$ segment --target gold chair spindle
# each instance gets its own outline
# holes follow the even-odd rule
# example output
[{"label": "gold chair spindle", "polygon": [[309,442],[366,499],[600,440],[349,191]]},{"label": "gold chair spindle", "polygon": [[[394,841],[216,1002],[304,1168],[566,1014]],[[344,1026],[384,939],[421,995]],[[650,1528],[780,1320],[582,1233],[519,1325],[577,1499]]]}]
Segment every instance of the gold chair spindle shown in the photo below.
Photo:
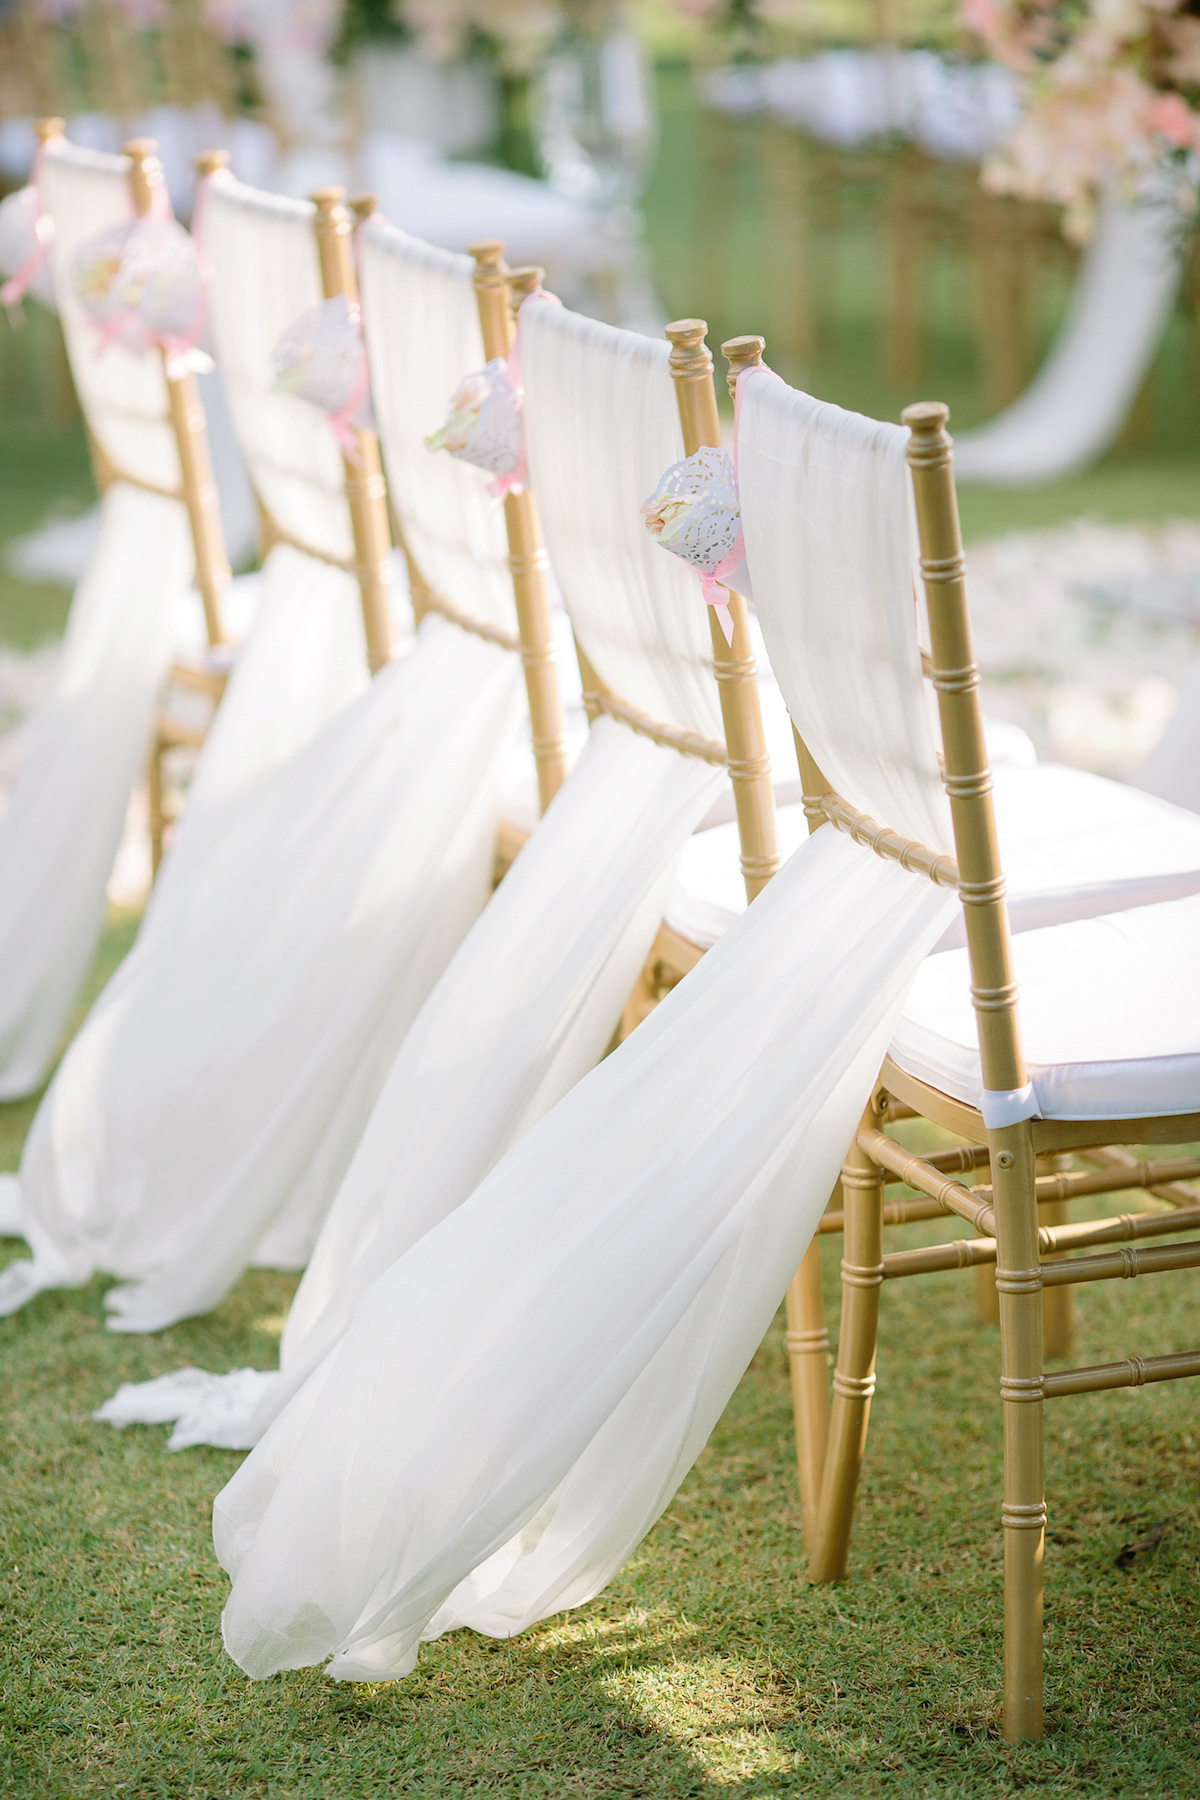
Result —
[{"label": "gold chair spindle", "polygon": [[[391,549],[386,490],[377,438],[373,432],[358,430],[359,459],[344,455],[345,489],[350,510],[355,550],[355,573],[361,593],[369,667],[373,675],[392,659],[390,559]],[[310,197],[316,209],[314,224],[324,297],[328,299],[344,295],[352,306],[359,302],[353,250],[356,217],[344,203],[344,188],[327,187],[314,190]]]},{"label": "gold chair spindle", "polygon": [[[709,608],[714,664],[728,749],[728,763],[740,833],[742,869],[749,901],[760,893],[779,866],[775,826],[774,799],[759,700],[753,647],[749,632],[745,599],[730,589],[729,610],[734,626],[733,643],[728,645],[714,609]],[[713,376],[713,360],[705,340],[707,323],[687,318],[668,325],[665,333],[671,344],[670,369],[674,378],[686,456],[705,446],[721,448],[721,433]]]},{"label": "gold chair spindle", "polygon": [[[534,492],[526,485],[520,492],[508,492],[504,504],[509,556],[537,774],[540,809],[543,813],[567,774],[565,726],[555,658],[552,621],[546,578],[548,559],[543,543]],[[475,263],[474,281],[485,353],[488,360],[508,357],[515,333],[509,275],[503,264],[504,244],[489,238],[468,247]],[[521,270],[521,298],[541,285],[542,269]]]}]

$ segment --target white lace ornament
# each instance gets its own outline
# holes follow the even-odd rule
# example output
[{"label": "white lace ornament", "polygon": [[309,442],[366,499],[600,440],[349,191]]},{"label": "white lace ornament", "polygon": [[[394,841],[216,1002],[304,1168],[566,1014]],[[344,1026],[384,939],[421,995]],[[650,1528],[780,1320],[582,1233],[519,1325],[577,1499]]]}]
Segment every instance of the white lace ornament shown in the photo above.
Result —
[{"label": "white lace ornament", "polygon": [[523,392],[506,359],[496,358],[461,382],[450,402],[450,415],[445,425],[425,439],[425,447],[431,451],[446,450],[453,456],[480,468],[498,478],[489,490],[500,495],[521,484],[526,473],[523,422]]},{"label": "white lace ornament", "polygon": [[706,446],[669,468],[641,510],[646,527],[659,543],[700,572],[704,598],[716,611],[727,641],[732,643],[733,627],[725,582],[737,572],[737,591],[750,593],[744,566],[744,545],[736,473],[732,459],[724,450]]},{"label": "white lace ornament", "polygon": [[172,218],[144,216],[104,231],[80,246],[72,258],[70,272],[71,288],[85,311],[101,332],[104,345],[115,340],[137,354],[158,345],[190,367],[212,367],[209,359],[194,352],[204,325],[204,284],[194,242],[188,232]]},{"label": "white lace ornament", "polygon": [[294,395],[324,410],[344,450],[355,461],[359,452],[355,430],[375,431],[369,388],[369,374],[359,309],[342,296],[335,296],[303,311],[284,332],[272,352],[271,361],[276,373],[273,392]]}]

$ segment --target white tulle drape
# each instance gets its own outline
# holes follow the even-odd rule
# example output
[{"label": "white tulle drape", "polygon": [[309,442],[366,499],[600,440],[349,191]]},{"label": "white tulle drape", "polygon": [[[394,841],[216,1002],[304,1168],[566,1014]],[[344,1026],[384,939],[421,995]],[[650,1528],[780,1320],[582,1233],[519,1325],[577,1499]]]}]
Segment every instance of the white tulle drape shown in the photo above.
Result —
[{"label": "white tulle drape", "polygon": [[295,395],[271,392],[276,375],[270,356],[283,333],[301,313],[323,298],[313,223],[314,205],[260,192],[220,172],[204,185],[193,224],[210,277],[210,315],[212,338],[239,440],[254,486],[271,519],[286,533],[319,552],[350,561],[354,553],[341,450],[323,412]]},{"label": "white tulle drape", "polygon": [[[188,877],[160,895],[149,928],[103,993],[69,1051],[34,1121],[21,1164],[23,1226],[36,1255],[0,1275],[0,1307],[8,1311],[40,1286],[79,1283],[100,1267],[129,1280],[107,1296],[115,1329],[152,1330],[217,1303],[270,1229],[278,1262],[302,1267],[403,1034],[487,897],[495,826],[494,745],[511,727],[515,703],[514,658],[476,639],[467,681],[459,632],[431,618],[413,655],[381,672],[365,695],[245,798]],[[438,768],[438,780],[418,779],[427,762]]]},{"label": "white tulle drape", "polygon": [[[421,1639],[462,1624],[502,1636],[597,1593],[661,1512],[706,1438],[774,1312],[822,1210],[914,972],[953,910],[954,898],[825,828],[809,839],[717,945],[632,1036],[508,1151],[468,1201],[397,1259],[360,1301],[349,1327],[215,1502],[217,1552],[235,1579],[223,1620],[226,1648],[255,1677],[332,1657],[328,1672],[343,1679],[383,1680],[411,1670]],[[819,705],[802,710],[829,652],[822,638],[809,653],[787,629],[797,583],[780,535],[749,531],[753,587],[803,733],[827,726],[826,752],[855,767],[854,736],[875,701],[916,731],[888,793],[906,821],[928,813],[922,712],[908,709],[908,654],[888,690],[887,664],[872,670],[840,724]],[[772,434],[777,480],[759,470],[754,507],[789,508],[811,467],[830,466],[820,483],[831,546],[868,539],[893,503],[895,463],[785,389],[791,425]],[[807,562],[812,597],[850,612],[867,647],[890,639],[894,598],[875,561],[830,553]]]},{"label": "white tulle drape", "polygon": [[245,1448],[253,1444],[348,1326],[359,1301],[378,1274],[470,1195],[505,1149],[550,1108],[602,1055],[654,939],[679,853],[715,791],[717,772],[603,720],[596,725],[578,764],[439,982],[401,1046],[319,1239],[284,1328],[279,1373],[240,1369],[222,1377],[191,1369],[122,1388],[97,1415],[114,1424],[177,1420],[169,1448],[207,1442]]},{"label": "white tulle drape", "polygon": [[412,1668],[420,1639],[461,1624],[502,1636],[598,1592],[661,1512],[710,1432],[769,1322],[827,1198],[912,974],[945,913],[936,891],[827,830],[817,835],[642,1027],[514,1147],[468,1201],[394,1264],[361,1301],[349,1330],[217,1499],[213,1517],[218,1554],[235,1581],[223,1620],[227,1650],[251,1676],[332,1658],[329,1673],[344,1679],[384,1680]]},{"label": "white tulle drape", "polygon": [[[812,399],[763,372],[743,380],[739,420],[739,481],[748,559],[756,586],[760,570],[769,580],[769,600],[758,608],[764,639],[785,701],[820,769],[843,797],[891,827],[941,850],[952,850],[950,819],[939,772],[933,726],[920,664],[914,597],[915,536],[904,428],[877,422]],[[874,501],[848,524],[844,494],[855,481]]]},{"label": "white tulle drape", "polygon": [[[174,637],[185,624],[194,553],[182,504],[120,483],[102,501],[99,547],[73,599],[54,688],[33,727],[16,782],[0,820],[0,1098],[31,1093],[45,1077],[101,930],[106,886],[134,783],[148,749],[157,692],[169,662]],[[71,255],[82,239],[129,216],[125,161],[54,146],[43,155],[43,192],[56,223],[53,269],[70,359],[90,431],[117,468],[167,488],[178,484],[179,468],[160,359],[102,345],[74,300],[65,279]]]},{"label": "white tulle drape", "polygon": [[1144,202],[1128,207],[1110,201],[1102,210],[1097,232],[1087,251],[1067,318],[1046,360],[1028,389],[996,419],[956,440],[955,461],[958,478],[1002,484],[1018,484],[1057,478],[1085,465],[1109,447],[1118,434],[1158,345],[1182,277],[1183,261],[1179,247],[1180,219],[1174,206]]},{"label": "white tulle drape", "polygon": [[270,552],[262,572],[260,597],[252,630],[240,650],[188,787],[186,812],[160,869],[140,932],[144,935],[158,915],[163,896],[187,881],[213,839],[250,790],[302,748],[325,725],[366,690],[369,680],[360,595],[356,581],[345,573],[281,543]]},{"label": "white tulle drape", "polygon": [[[434,616],[423,623],[409,655],[311,735],[364,675],[361,624],[344,576],[281,546],[272,556],[263,610],[197,774],[194,801],[135,949],[72,1046],[31,1132],[21,1170],[22,1226],[36,1254],[0,1279],[0,1307],[9,1310],[42,1286],[81,1280],[103,1267],[131,1283],[111,1296],[114,1329],[150,1330],[213,1305],[252,1257],[295,1268],[304,1264],[402,1037],[487,896],[503,763],[519,719],[520,662]],[[312,298],[311,209],[258,196],[221,176],[201,200],[201,235],[214,275],[213,321],[248,462],[278,523],[337,555],[348,527],[341,461],[326,419],[299,401],[294,421],[269,391],[269,357],[280,332]],[[470,575],[472,511],[449,496],[439,526],[459,556],[454,601],[478,611]],[[448,395],[462,376],[451,342],[430,374],[428,344],[393,349]],[[416,436],[396,380],[397,420],[381,406],[385,442]],[[267,774],[289,732],[310,740]],[[293,693],[285,669],[305,671]]]},{"label": "white tulle drape", "polygon": [[539,502],[550,557],[565,594],[577,636],[603,683],[653,717],[719,740],[723,736],[708,624],[696,575],[662,548],[646,532],[639,510],[667,468],[684,454],[667,344],[614,328],[537,299],[521,311],[521,366],[526,395],[526,441],[531,481]]},{"label": "white tulle drape", "polygon": [[485,360],[470,258],[440,250],[406,235],[383,219],[372,219],[359,233],[359,276],[373,393],[394,509],[414,564],[434,592],[472,609],[473,615],[515,630],[516,622],[503,509],[486,491],[491,478],[483,471],[443,453],[429,453],[423,439],[444,424],[451,393],[462,376],[482,367]]},{"label": "white tulle drape", "polygon": [[147,753],[156,695],[170,653],[172,616],[190,586],[194,558],[186,516],[178,504],[117,483],[102,502],[100,542],[88,572],[73,598],[54,687],[35,720],[18,775],[0,822],[0,1099],[30,1093],[43,1079],[94,951],[103,920],[106,888],[132,789]]},{"label": "white tulle drape", "polygon": [[128,184],[128,159],[89,151],[59,139],[42,151],[40,179],[43,201],[55,222],[51,262],[57,304],[76,390],[92,436],[118,472],[168,491],[179,489],[181,469],[172,425],[162,361],[157,349],[136,355],[117,342],[105,343],[99,328],[87,317],[73,291],[70,277],[71,259],[79,246],[112,226],[124,224],[134,216]]},{"label": "white tulle drape", "polygon": [[[595,728],[577,767],[431,996],[396,1058],[351,1168],[327,1220],[286,1327],[279,1375],[244,1369],[219,1378],[193,1368],[124,1388],[100,1411],[113,1424],[176,1419],[172,1447],[206,1440],[236,1446],[252,1444],[348,1324],[358,1300],[377,1273],[466,1198],[503,1152],[594,1064],[607,1044],[658,928],[671,876],[685,843],[725,778],[721,770],[638,737],[605,718]],[[663,358],[646,358],[642,339],[567,316],[552,365],[541,362],[527,397],[527,416],[555,415],[537,429],[556,473],[541,511],[549,538],[565,547],[560,570],[564,599],[590,652],[590,624],[600,618],[640,696],[660,699],[680,724],[707,726],[713,715],[713,675],[694,654],[687,609],[704,627],[703,600],[694,580],[680,588],[674,562],[637,538],[591,469],[597,453],[632,465],[631,492],[648,483],[667,432],[643,441],[646,420],[674,416],[672,382]],[[580,390],[608,394],[603,420],[574,402]],[[407,255],[407,241],[388,231],[375,257]],[[434,259],[430,298],[448,283],[442,257]],[[665,673],[681,640],[688,658],[674,681]],[[469,266],[451,261],[448,276],[462,287],[469,281]],[[406,417],[398,405],[385,444],[392,446]],[[387,288],[371,288],[381,310],[389,305]],[[385,391],[399,400],[407,389],[398,381]]]}]

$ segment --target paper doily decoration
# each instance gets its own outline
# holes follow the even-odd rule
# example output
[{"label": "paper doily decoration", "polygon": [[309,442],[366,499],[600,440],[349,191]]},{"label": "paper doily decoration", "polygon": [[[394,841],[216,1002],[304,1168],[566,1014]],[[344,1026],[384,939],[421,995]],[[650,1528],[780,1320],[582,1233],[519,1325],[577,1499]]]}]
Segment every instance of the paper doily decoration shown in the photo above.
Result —
[{"label": "paper doily decoration", "polygon": [[352,429],[374,431],[375,425],[369,390],[369,373],[358,308],[350,305],[345,296],[335,296],[305,310],[282,334],[270,358],[276,373],[272,392],[294,395],[324,410],[347,454],[356,459],[359,449]]},{"label": "paper doily decoration", "polygon": [[704,598],[716,610],[728,642],[732,641],[733,626],[723,582],[738,570],[738,591],[749,591],[743,568],[744,546],[736,474],[731,457],[722,449],[704,447],[666,470],[653,495],[640,509],[647,529],[661,545],[693,567],[701,575]]},{"label": "paper doily decoration", "polygon": [[71,259],[70,274],[72,291],[107,343],[115,340],[136,353],[157,345],[177,354],[193,349],[204,326],[204,285],[194,243],[187,231],[173,219],[145,216],[107,230],[82,244]]},{"label": "paper doily decoration", "polygon": [[454,457],[478,467],[498,478],[490,491],[502,494],[523,481],[525,470],[523,419],[523,392],[513,378],[507,360],[497,357],[463,380],[450,401],[451,413],[445,425],[425,439],[425,447],[431,451],[446,450]]}]

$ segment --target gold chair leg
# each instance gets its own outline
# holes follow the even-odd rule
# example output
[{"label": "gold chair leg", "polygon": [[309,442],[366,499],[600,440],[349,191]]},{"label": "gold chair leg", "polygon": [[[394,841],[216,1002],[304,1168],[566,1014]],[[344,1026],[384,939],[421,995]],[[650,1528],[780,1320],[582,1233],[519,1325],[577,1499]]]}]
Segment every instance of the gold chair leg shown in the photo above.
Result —
[{"label": "gold chair leg", "polygon": [[1000,1321],[999,1299],[995,1284],[995,1270],[992,1265],[977,1265],[975,1273],[977,1316],[978,1323],[982,1326],[998,1325]]},{"label": "gold chair leg", "polygon": [[[1046,1358],[1064,1358],[1072,1352],[1075,1333],[1075,1298],[1073,1286],[1051,1287],[1043,1291],[1043,1351]],[[1038,1209],[1040,1223],[1048,1227],[1069,1222],[1071,1207],[1069,1201],[1057,1201],[1041,1205]]]},{"label": "gold chair leg", "polygon": [[1031,1134],[1026,1124],[990,1133],[997,1228],[997,1284],[1001,1311],[1001,1394],[1004,1429],[1004,1689],[1003,1734],[1008,1741],[1039,1739],[1043,1729],[1043,1566],[1046,1511],[1044,1495],[1042,1289],[1037,1240],[1038,1221],[1033,1189],[1035,1176]]},{"label": "gold chair leg", "polygon": [[786,1345],[789,1359],[803,1530],[806,1549],[811,1557],[815,1544],[817,1512],[828,1436],[830,1407],[828,1355],[829,1336],[824,1317],[819,1236],[815,1235],[788,1289],[786,1300]]},{"label": "gold chair leg", "polygon": [[[841,1319],[828,1440],[813,1548],[807,1573],[812,1583],[839,1580],[845,1574],[857,1486],[865,1449],[871,1397],[875,1386],[875,1361],[883,1247],[883,1174],[877,1165],[854,1143],[842,1171],[845,1216]],[[862,1124],[877,1127],[878,1115],[869,1105]]]},{"label": "gold chair leg", "polygon": [[162,860],[164,829],[163,806],[163,782],[162,778],[164,747],[162,740],[156,736],[152,749],[148,769],[148,820],[151,849],[152,881],[156,878]]}]

